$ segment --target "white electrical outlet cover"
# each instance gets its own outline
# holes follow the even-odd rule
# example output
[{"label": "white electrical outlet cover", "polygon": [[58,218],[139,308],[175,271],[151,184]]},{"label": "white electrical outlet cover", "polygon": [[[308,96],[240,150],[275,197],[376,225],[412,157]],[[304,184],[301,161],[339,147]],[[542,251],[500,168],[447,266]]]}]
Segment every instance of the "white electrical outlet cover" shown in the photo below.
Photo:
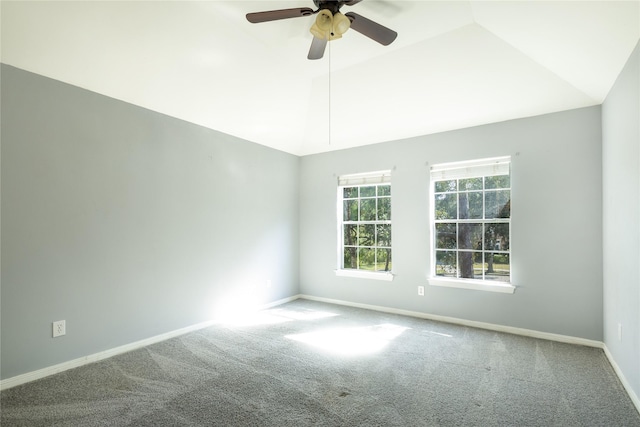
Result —
[{"label": "white electrical outlet cover", "polygon": [[66,327],[65,322],[66,321],[63,320],[59,321],[53,322],[52,326],[53,330],[53,337],[57,337],[62,336],[66,334]]}]

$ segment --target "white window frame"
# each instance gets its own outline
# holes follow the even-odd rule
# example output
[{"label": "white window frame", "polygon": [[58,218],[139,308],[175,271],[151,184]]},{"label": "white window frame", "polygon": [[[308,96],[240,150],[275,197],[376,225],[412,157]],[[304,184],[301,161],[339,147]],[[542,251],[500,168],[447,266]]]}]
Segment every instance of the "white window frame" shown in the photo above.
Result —
[{"label": "white window frame", "polygon": [[[388,281],[393,281],[393,265],[390,271],[376,271],[356,269],[346,269],[343,267],[344,257],[343,253],[344,247],[343,195],[343,187],[360,187],[373,186],[381,184],[391,184],[391,171],[388,170],[338,176],[337,201],[337,267],[334,273],[338,276],[361,278]],[[387,221],[373,221],[377,224],[391,224],[392,219]],[[393,242],[390,246],[393,247]]]},{"label": "white window frame", "polygon": [[[482,279],[473,279],[436,276],[436,235],[435,202],[435,181],[503,175],[511,175],[511,156],[500,157],[476,160],[432,165],[430,173],[429,213],[431,234],[430,245],[430,256],[431,266],[428,281],[429,285],[465,289],[506,293],[514,293],[515,287],[512,282],[504,282]],[[511,244],[509,249],[510,269],[510,280],[513,279]],[[507,219],[499,219],[498,222],[505,222],[509,224],[509,231],[511,235],[511,217]],[[484,219],[472,221],[478,223],[493,222],[497,219]],[[457,219],[453,221],[458,224],[461,220]],[[483,188],[483,196],[485,191]]]}]

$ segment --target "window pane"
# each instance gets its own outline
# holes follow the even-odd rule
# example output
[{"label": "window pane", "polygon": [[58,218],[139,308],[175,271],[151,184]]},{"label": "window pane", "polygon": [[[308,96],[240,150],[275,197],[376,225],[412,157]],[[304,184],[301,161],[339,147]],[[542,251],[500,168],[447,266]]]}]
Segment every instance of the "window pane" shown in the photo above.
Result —
[{"label": "window pane", "polygon": [[484,236],[485,242],[485,250],[505,251],[509,250],[509,224],[485,224],[485,232]]},{"label": "window pane", "polygon": [[343,188],[343,198],[357,198],[358,196],[358,187],[347,187]]},{"label": "window pane", "polygon": [[482,190],[482,178],[480,177],[481,178],[476,178],[460,179],[459,182],[459,191],[472,190]]},{"label": "window pane", "polygon": [[358,200],[343,200],[343,221],[358,221]]},{"label": "window pane", "polygon": [[377,187],[377,195],[380,196],[390,196],[391,190],[391,186],[389,185],[381,185]]},{"label": "window pane", "polygon": [[470,193],[459,193],[459,219],[482,219],[482,211],[483,207],[482,202],[482,192],[474,192]]},{"label": "window pane", "polygon": [[504,175],[502,176],[493,176],[485,177],[485,189],[509,188],[510,188],[510,175]]},{"label": "window pane", "polygon": [[439,220],[442,219],[457,219],[457,194],[453,193],[454,194],[439,194],[435,196],[435,219]]},{"label": "window pane", "polygon": [[510,190],[500,190],[496,191],[485,192],[485,218],[510,218]]},{"label": "window pane", "polygon": [[343,226],[344,234],[344,245],[349,246],[355,246],[357,243],[357,225],[353,224],[346,224]]},{"label": "window pane", "polygon": [[473,253],[469,251],[462,251],[458,253],[458,267],[460,274],[459,278],[464,278],[471,279],[475,278],[474,271],[474,262]]},{"label": "window pane", "polygon": [[455,180],[451,180],[449,181],[439,181],[435,182],[435,191],[436,193],[443,192],[447,192],[456,191],[457,189],[457,181]]},{"label": "window pane", "polygon": [[456,252],[452,251],[436,251],[436,275],[441,276],[453,277],[457,277],[457,269]]},{"label": "window pane", "polygon": [[482,231],[483,229],[482,224],[478,224],[460,223],[458,230],[458,248],[461,249],[478,250],[482,250]]},{"label": "window pane", "polygon": [[484,263],[484,253],[482,252],[473,252],[474,266],[474,278],[479,279],[483,279],[483,273],[485,268]]},{"label": "window pane", "polygon": [[377,219],[382,221],[391,219],[391,198],[378,198],[378,206]]},{"label": "window pane", "polygon": [[376,194],[376,187],[374,186],[369,186],[367,187],[360,187],[360,197],[374,197]]},{"label": "window pane", "polygon": [[377,261],[376,266],[376,270],[381,271],[391,271],[391,249],[376,249],[376,255]]},{"label": "window pane", "polygon": [[377,242],[377,246],[391,247],[391,224],[376,224]]},{"label": "window pane", "polygon": [[358,268],[368,270],[374,270],[375,266],[375,250],[368,248],[360,248],[358,251],[358,258],[359,264]]},{"label": "window pane", "polygon": [[494,280],[508,282],[510,281],[510,258],[509,254],[497,253],[487,253],[485,256],[485,279],[490,280]]},{"label": "window pane", "polygon": [[485,250],[490,250],[509,251],[509,223],[487,223],[485,226]]},{"label": "window pane", "polygon": [[360,221],[372,221],[376,219],[376,199],[360,199]]},{"label": "window pane", "polygon": [[375,242],[375,226],[372,224],[365,224],[363,225],[359,225],[358,246],[374,246]]},{"label": "window pane", "polygon": [[357,248],[353,247],[345,247],[343,253],[343,268],[348,269],[357,269],[357,258],[356,254]]},{"label": "window pane", "polygon": [[469,219],[483,219],[483,198],[481,192],[472,192],[468,194],[469,212]]},{"label": "window pane", "polygon": [[436,225],[436,248],[441,249],[455,249],[457,245],[456,242],[456,223],[441,223]]}]

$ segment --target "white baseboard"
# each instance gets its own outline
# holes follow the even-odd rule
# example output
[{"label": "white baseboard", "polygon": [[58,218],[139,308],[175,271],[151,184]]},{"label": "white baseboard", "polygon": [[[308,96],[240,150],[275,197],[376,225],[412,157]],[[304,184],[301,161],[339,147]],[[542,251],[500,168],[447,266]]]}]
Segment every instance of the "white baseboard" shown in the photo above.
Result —
[{"label": "white baseboard", "polygon": [[430,314],[381,306],[356,303],[301,294],[299,298],[328,303],[372,310],[377,311],[414,317],[471,327],[508,333],[566,343],[599,348],[603,348],[603,343],[599,341],[532,330],[482,322],[474,321],[451,317]]},{"label": "white baseboard", "polygon": [[213,321],[207,321],[162,334],[107,350],[68,361],[48,367],[16,376],[0,381],[0,390],[4,390],[13,387],[71,369],[112,357],[121,354],[163,341],[178,336],[213,325]]},{"label": "white baseboard", "polygon": [[265,304],[260,308],[262,310],[270,308],[284,304],[295,300],[300,298],[299,294],[292,296],[278,300]]},{"label": "white baseboard", "polygon": [[607,346],[603,343],[603,349],[608,360],[621,382],[626,391],[636,408],[640,414],[640,399],[634,391],[621,370]]},{"label": "white baseboard", "polygon": [[[0,390],[3,390],[36,380],[58,373],[102,360],[166,340],[194,331],[208,327],[216,323],[214,319],[183,328],[124,345],[100,352],[75,359],[27,373],[19,375],[0,381]],[[300,297],[296,295],[290,297],[268,303],[260,307],[258,310],[266,309],[292,301]]]}]

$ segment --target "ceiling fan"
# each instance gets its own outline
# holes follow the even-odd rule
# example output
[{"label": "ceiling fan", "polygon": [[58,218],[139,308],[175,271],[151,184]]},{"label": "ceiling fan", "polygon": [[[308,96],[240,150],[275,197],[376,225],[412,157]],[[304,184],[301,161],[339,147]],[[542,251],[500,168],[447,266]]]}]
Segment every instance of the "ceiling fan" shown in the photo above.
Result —
[{"label": "ceiling fan", "polygon": [[286,9],[249,13],[245,16],[250,23],[259,23],[277,20],[307,16],[318,14],[317,19],[309,31],[314,35],[307,59],[319,59],[323,57],[327,42],[341,37],[344,32],[351,28],[360,33],[385,46],[393,42],[397,36],[396,32],[358,14],[350,12],[343,15],[340,10],[343,5],[352,6],[363,0],[345,0],[331,1],[313,0],[317,10],[306,7]]}]

